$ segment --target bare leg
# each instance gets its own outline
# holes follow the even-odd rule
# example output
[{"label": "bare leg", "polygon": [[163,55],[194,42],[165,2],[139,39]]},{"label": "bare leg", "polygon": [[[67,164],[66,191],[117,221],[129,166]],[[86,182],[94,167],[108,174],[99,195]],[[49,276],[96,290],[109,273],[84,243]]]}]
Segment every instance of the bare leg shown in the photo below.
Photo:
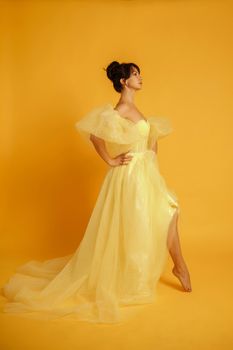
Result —
[{"label": "bare leg", "polygon": [[191,292],[191,287],[190,276],[182,254],[181,249],[178,232],[177,226],[178,216],[178,210],[176,210],[175,214],[174,214],[170,224],[169,227],[167,243],[169,251],[170,254],[174,263],[174,266],[172,270],[173,273],[180,281],[185,290],[186,291]]}]

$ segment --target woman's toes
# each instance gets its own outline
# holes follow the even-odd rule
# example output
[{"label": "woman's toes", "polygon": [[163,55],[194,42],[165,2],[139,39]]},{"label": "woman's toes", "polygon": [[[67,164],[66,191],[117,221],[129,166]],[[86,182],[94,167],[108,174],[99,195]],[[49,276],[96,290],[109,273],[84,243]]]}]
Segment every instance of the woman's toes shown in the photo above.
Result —
[{"label": "woman's toes", "polygon": [[191,286],[190,278],[189,273],[187,269],[181,270],[179,270],[174,266],[172,270],[173,274],[179,279],[182,285],[185,290],[186,291],[191,292],[192,289]]}]

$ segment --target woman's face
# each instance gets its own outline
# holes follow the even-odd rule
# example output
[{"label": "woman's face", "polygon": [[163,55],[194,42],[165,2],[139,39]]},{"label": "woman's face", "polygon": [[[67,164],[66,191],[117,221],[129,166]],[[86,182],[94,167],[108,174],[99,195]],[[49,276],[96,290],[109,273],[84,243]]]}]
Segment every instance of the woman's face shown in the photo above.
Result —
[{"label": "woman's face", "polygon": [[130,76],[125,82],[127,87],[136,90],[140,90],[142,87],[142,78],[139,72],[136,67],[132,66],[131,68],[131,72]]}]

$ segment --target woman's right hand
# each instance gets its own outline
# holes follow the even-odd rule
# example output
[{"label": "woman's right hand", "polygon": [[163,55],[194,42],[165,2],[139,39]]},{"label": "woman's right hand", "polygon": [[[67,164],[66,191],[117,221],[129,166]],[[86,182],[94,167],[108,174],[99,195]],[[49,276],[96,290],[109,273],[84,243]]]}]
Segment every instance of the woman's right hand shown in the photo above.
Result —
[{"label": "woman's right hand", "polygon": [[133,157],[133,155],[127,155],[131,150],[128,151],[123,153],[122,153],[115,157],[110,160],[109,165],[114,167],[117,166],[122,165],[126,165],[130,162]]}]

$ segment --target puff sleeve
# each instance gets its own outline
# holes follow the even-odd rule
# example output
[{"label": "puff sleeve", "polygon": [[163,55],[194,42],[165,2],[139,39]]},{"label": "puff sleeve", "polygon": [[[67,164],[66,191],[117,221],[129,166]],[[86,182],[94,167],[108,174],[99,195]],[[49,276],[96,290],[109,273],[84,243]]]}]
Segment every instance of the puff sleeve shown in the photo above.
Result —
[{"label": "puff sleeve", "polygon": [[148,144],[150,149],[152,145],[156,140],[157,140],[162,138],[170,134],[173,130],[173,128],[170,120],[166,117],[160,117],[150,116],[152,117],[148,117],[148,119],[150,126],[150,131],[148,139]]},{"label": "puff sleeve", "polygon": [[90,141],[90,133],[102,139],[107,142],[111,143],[120,144],[130,144],[138,140],[140,136],[137,129],[132,124],[128,123],[125,119],[120,117],[110,104],[106,104],[101,106],[96,107],[91,110],[78,121],[75,123],[75,127],[84,138],[85,140]]}]

